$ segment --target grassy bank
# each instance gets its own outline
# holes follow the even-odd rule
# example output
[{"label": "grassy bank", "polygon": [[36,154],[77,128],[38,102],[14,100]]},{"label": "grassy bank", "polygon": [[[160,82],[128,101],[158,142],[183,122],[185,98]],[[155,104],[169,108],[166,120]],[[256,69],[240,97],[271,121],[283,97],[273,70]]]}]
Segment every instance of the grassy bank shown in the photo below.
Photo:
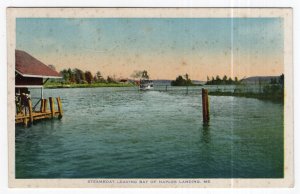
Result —
[{"label": "grassy bank", "polygon": [[283,102],[284,97],[282,93],[253,93],[249,92],[245,93],[227,92],[215,91],[209,91],[209,95],[216,96],[234,96],[239,97],[254,98],[266,100],[276,101],[281,102]]},{"label": "grassy bank", "polygon": [[82,84],[70,84],[52,83],[47,83],[46,85],[45,83],[45,88],[87,88],[104,87],[133,87],[136,85],[129,83],[100,83]]}]

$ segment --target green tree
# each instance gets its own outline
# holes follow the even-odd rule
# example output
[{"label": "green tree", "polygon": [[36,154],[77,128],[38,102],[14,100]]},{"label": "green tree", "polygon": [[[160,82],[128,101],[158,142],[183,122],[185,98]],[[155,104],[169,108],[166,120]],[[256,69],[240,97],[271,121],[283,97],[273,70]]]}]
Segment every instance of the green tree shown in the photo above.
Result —
[{"label": "green tree", "polygon": [[173,86],[184,86],[185,85],[185,81],[182,76],[178,76],[175,81],[172,81],[171,84]]},{"label": "green tree", "polygon": [[186,78],[184,79],[189,80],[189,76],[186,72],[185,77]]},{"label": "green tree", "polygon": [[271,78],[270,83],[271,84],[277,84],[277,79],[275,78]]},{"label": "green tree", "polygon": [[238,78],[236,76],[234,79],[235,84],[236,83],[238,82]]},{"label": "green tree", "polygon": [[87,83],[91,84],[93,79],[92,73],[90,71],[86,71],[85,74],[85,79],[87,82]]},{"label": "green tree", "polygon": [[222,81],[219,76],[219,75],[216,76],[216,80],[215,84],[218,84],[216,85],[221,84],[221,80]]},{"label": "green tree", "polygon": [[213,75],[210,82],[209,80],[207,84],[210,85],[216,84],[215,83],[215,79]]},{"label": "green tree", "polygon": [[107,82],[110,83],[116,83],[116,82],[112,77],[108,76],[107,78]]},{"label": "green tree", "polygon": [[228,84],[231,84],[229,85],[233,84],[233,81],[231,77],[229,77],[228,82]]},{"label": "green tree", "polygon": [[85,75],[83,71],[77,68],[76,68],[72,71],[74,72],[75,82],[78,84],[83,83],[87,80],[85,80]]},{"label": "green tree", "polygon": [[62,75],[64,82],[69,82],[70,80],[70,75],[68,74],[68,70],[64,69],[61,71],[60,72],[61,76]]},{"label": "green tree", "polygon": [[279,84],[284,85],[284,74],[281,74],[278,81]]},{"label": "green tree", "polygon": [[69,80],[71,83],[75,83],[75,75],[73,71],[69,68],[68,69]]},{"label": "green tree", "polygon": [[210,81],[208,76],[207,78],[208,80],[206,83],[206,85],[213,85],[228,84],[239,84],[238,78],[236,76],[234,81],[231,77],[229,77],[226,75],[224,75],[222,79],[221,79],[219,75],[217,75],[215,79],[212,75],[212,77]]},{"label": "green tree", "polygon": [[100,81],[102,78],[101,72],[99,71],[97,71],[95,76],[96,80],[94,81]]},{"label": "green tree", "polygon": [[182,78],[184,77],[180,75],[175,79],[177,80],[173,80],[171,83],[172,86],[189,86],[193,85],[192,81],[190,79],[188,74],[186,74],[185,77],[187,79]]}]

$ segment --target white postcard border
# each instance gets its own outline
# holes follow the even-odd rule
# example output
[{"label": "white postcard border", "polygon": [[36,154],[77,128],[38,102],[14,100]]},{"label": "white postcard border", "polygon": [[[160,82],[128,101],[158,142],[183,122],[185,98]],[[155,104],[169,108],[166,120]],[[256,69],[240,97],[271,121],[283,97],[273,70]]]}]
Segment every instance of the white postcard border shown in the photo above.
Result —
[{"label": "white postcard border", "polygon": [[[190,187],[213,188],[237,188],[241,187],[245,188],[260,187],[293,187],[294,183],[294,170],[293,161],[294,157],[293,146],[294,133],[293,128],[294,117],[293,112],[294,108],[293,97],[293,33],[292,8],[7,8],[7,31],[8,39],[7,55],[8,65],[7,69],[8,83],[8,131],[9,165],[8,169],[9,181],[9,187],[60,188],[115,187],[147,187],[182,187],[186,188]],[[285,85],[284,114],[284,178],[280,179],[182,179],[15,179],[15,112],[14,94],[15,76],[15,56],[16,40],[15,23],[17,17],[38,17],[91,18],[98,18],[96,17],[108,18],[129,17],[127,18],[143,17],[162,18],[166,17],[170,18],[183,17],[260,17],[282,17],[284,20],[284,63]],[[133,183],[121,182],[125,180],[135,182]]]}]

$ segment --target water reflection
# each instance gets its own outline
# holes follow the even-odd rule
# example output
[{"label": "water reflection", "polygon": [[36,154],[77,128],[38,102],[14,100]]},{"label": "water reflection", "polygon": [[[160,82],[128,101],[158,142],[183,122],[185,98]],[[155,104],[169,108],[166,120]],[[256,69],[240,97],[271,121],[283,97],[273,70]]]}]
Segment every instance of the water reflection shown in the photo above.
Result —
[{"label": "water reflection", "polygon": [[[55,160],[60,159],[55,155],[64,152],[63,146],[63,142],[61,138],[57,133],[59,121],[55,120],[45,120],[42,122],[36,122],[28,128],[24,128],[20,126],[16,126],[15,133],[16,147],[16,163],[21,165],[16,165],[16,178],[24,178],[29,176],[34,178],[37,177],[49,177],[48,172],[43,172],[44,167],[50,168],[51,166],[56,164]],[[28,170],[24,172],[24,168]],[[35,164],[42,164],[39,166]],[[43,158],[47,158],[46,160]]]},{"label": "water reflection", "polygon": [[210,128],[211,127],[207,124],[203,124],[203,126],[200,130],[202,131],[201,141],[205,143],[209,143],[211,139]]}]

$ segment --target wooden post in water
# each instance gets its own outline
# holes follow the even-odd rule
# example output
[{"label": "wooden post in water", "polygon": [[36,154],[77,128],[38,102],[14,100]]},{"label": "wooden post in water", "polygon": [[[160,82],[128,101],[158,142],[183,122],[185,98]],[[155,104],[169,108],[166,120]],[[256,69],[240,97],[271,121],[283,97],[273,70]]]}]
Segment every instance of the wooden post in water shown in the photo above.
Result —
[{"label": "wooden post in water", "polygon": [[165,86],[165,91],[167,91],[168,87],[168,85]]},{"label": "wooden post in water", "polygon": [[47,99],[42,99],[44,100],[44,104],[43,109],[44,107],[43,112],[47,112],[48,108]]},{"label": "wooden post in water", "polygon": [[28,125],[28,118],[26,116],[23,120],[24,126],[27,127]]},{"label": "wooden post in water", "polygon": [[29,114],[29,118],[30,126],[33,122],[33,116],[32,107],[32,103],[30,99],[28,99],[28,104]]},{"label": "wooden post in water", "polygon": [[61,119],[63,115],[63,113],[61,101],[60,97],[58,97],[56,98],[57,102],[58,110],[59,114],[58,118]]},{"label": "wooden post in water", "polygon": [[49,97],[50,107],[51,113],[51,117],[54,118],[55,114],[54,103],[54,99],[51,97]]},{"label": "wooden post in water", "polygon": [[202,112],[203,116],[203,124],[208,124],[209,120],[209,105],[208,94],[208,90],[203,88],[202,89],[202,104],[203,114]]},{"label": "wooden post in water", "polygon": [[44,99],[41,99],[41,103],[40,112],[44,112],[44,101],[45,103]]}]

